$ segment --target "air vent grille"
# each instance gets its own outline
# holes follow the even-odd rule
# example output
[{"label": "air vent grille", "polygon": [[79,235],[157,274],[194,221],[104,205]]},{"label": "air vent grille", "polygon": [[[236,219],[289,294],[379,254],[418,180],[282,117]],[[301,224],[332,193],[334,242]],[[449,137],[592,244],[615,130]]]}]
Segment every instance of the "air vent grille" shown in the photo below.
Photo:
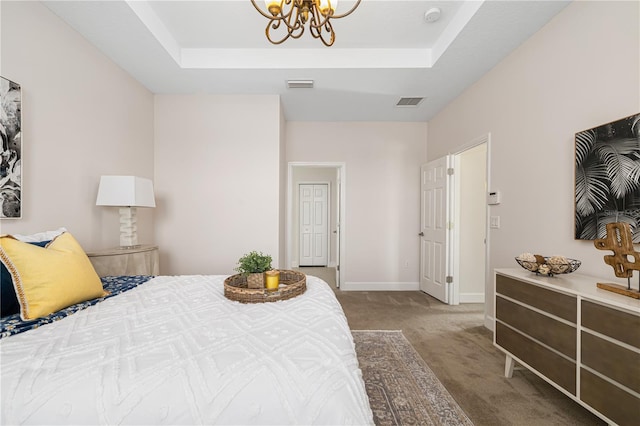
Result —
[{"label": "air vent grille", "polygon": [[314,81],[312,80],[288,80],[287,83],[287,87],[291,89],[308,88],[313,88],[314,86]]},{"label": "air vent grille", "polygon": [[424,97],[403,97],[401,98],[400,98],[396,105],[396,106],[401,107],[415,107],[417,106],[423,101]]}]

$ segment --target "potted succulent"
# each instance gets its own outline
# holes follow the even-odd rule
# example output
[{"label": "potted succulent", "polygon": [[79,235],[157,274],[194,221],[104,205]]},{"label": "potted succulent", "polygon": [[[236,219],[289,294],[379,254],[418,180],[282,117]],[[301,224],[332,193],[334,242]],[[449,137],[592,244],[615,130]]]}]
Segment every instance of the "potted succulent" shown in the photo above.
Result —
[{"label": "potted succulent", "polygon": [[248,288],[264,288],[264,272],[268,271],[272,269],[271,265],[272,259],[270,255],[267,255],[260,252],[252,251],[239,258],[238,265],[235,270],[240,273],[247,276]]}]

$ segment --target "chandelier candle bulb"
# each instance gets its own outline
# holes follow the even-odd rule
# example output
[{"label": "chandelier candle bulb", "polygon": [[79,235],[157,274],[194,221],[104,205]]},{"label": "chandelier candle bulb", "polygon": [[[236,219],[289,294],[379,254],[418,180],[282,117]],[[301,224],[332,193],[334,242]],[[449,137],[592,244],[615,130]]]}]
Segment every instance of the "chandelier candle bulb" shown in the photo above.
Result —
[{"label": "chandelier candle bulb", "polygon": [[265,4],[270,13],[275,16],[279,14],[282,9],[282,0],[265,0]]},{"label": "chandelier candle bulb", "polygon": [[339,0],[320,0],[320,4],[319,7],[321,12],[323,16],[329,16],[333,15],[337,7],[338,1]]},{"label": "chandelier candle bulb", "polygon": [[266,271],[265,274],[265,286],[268,292],[269,291],[274,291],[278,290],[279,284],[280,272],[276,270],[271,270],[273,271]]}]

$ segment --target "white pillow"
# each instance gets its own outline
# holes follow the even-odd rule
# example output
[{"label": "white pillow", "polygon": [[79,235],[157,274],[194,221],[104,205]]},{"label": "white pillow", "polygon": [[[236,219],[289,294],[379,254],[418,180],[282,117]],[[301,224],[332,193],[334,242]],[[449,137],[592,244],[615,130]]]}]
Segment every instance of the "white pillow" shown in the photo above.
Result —
[{"label": "white pillow", "polygon": [[56,237],[67,231],[67,229],[63,227],[53,231],[46,231],[37,233],[35,234],[29,235],[11,234],[14,238],[20,241],[32,243],[30,242],[37,242],[48,241],[52,240]]}]

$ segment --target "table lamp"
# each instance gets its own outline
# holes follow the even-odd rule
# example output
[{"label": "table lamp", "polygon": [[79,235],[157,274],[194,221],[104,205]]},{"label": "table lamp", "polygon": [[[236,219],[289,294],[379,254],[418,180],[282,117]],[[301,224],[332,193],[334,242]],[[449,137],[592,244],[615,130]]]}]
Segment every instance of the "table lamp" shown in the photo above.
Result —
[{"label": "table lamp", "polygon": [[120,215],[120,248],[130,248],[138,246],[137,229],[137,207],[155,207],[153,184],[150,179],[133,176],[101,176],[97,198],[96,205],[101,206],[118,206]]}]

